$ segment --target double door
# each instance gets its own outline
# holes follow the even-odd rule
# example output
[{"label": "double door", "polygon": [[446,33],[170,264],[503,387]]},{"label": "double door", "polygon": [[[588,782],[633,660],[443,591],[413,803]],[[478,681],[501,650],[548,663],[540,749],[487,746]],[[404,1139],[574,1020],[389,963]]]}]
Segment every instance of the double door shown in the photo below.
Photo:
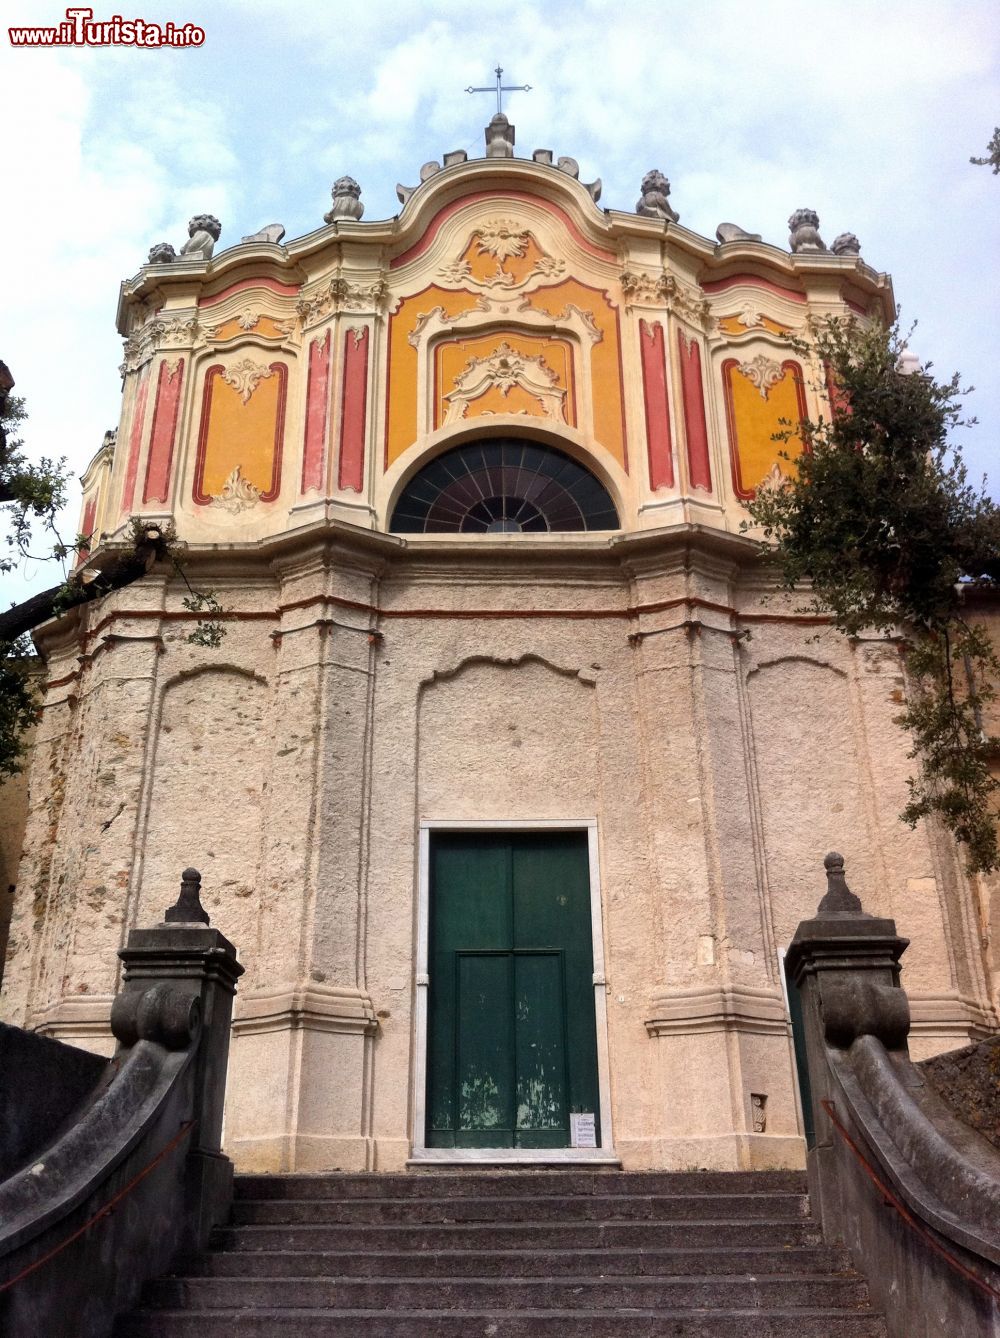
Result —
[{"label": "double door", "polygon": [[430,848],[430,896],[427,1147],[559,1148],[572,1146],[572,1129],[586,1130],[592,1116],[600,1144],[591,908],[587,835],[584,831],[494,832],[434,832]]}]

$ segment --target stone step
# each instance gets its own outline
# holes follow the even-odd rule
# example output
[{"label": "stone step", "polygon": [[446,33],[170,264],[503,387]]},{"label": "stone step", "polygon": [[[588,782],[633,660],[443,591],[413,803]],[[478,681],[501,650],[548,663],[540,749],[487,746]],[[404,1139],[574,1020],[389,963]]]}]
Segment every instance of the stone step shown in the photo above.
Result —
[{"label": "stone step", "polygon": [[517,1197],[556,1194],[561,1196],[628,1193],[651,1194],[784,1192],[802,1194],[807,1191],[804,1171],[740,1172],[621,1172],[605,1170],[541,1171],[479,1170],[474,1171],[425,1171],[403,1174],[356,1174],[342,1173],[239,1175],[234,1182],[237,1199],[422,1198],[466,1197],[472,1184],[479,1198]]},{"label": "stone step", "polygon": [[271,1308],[252,1311],[242,1308],[214,1312],[173,1310],[147,1311],[119,1318],[113,1338],[887,1338],[883,1319],[870,1313],[848,1313],[813,1307],[769,1310],[741,1309],[702,1311],[631,1308],[625,1313],[577,1310],[528,1310],[515,1313],[490,1310],[387,1310],[377,1313],[361,1310],[279,1310]]},{"label": "stone step", "polygon": [[567,1277],[479,1279],[466,1277],[427,1279],[381,1277],[376,1279],[338,1278],[168,1278],[149,1284],[144,1294],[145,1306],[206,1311],[244,1307],[250,1309],[446,1310],[450,1309],[527,1310],[715,1309],[832,1308],[855,1309],[868,1305],[867,1285],[856,1275],[807,1275],[742,1278],[718,1276],[676,1278],[575,1276]]},{"label": "stone step", "polygon": [[753,1221],[809,1215],[808,1199],[805,1195],[780,1193],[647,1195],[643,1194],[507,1197],[500,1201],[473,1196],[418,1200],[410,1198],[302,1199],[240,1199],[233,1204],[233,1224],[354,1223],[402,1223],[483,1222],[502,1216],[505,1221],[594,1221],[627,1220],[659,1221],[700,1219]]},{"label": "stone step", "polygon": [[428,1250],[418,1246],[408,1250],[350,1250],[323,1252],[312,1249],[261,1252],[250,1249],[215,1250],[186,1260],[174,1272],[180,1277],[411,1277],[556,1277],[580,1274],[591,1277],[676,1276],[806,1274],[837,1274],[851,1271],[848,1251],[812,1247],[703,1249],[554,1248],[489,1250],[453,1248]]},{"label": "stone step", "polygon": [[[213,1247],[219,1250],[260,1251],[315,1251],[360,1254],[373,1250],[409,1249],[428,1251],[462,1248],[496,1251],[542,1249],[672,1249],[680,1247],[727,1248],[747,1245],[747,1223],[706,1219],[671,1222],[501,1222],[355,1225],[350,1223],[266,1224],[219,1228],[213,1235]],[[797,1216],[754,1221],[751,1238],[757,1247],[778,1249],[822,1245],[821,1229],[810,1219]]]}]

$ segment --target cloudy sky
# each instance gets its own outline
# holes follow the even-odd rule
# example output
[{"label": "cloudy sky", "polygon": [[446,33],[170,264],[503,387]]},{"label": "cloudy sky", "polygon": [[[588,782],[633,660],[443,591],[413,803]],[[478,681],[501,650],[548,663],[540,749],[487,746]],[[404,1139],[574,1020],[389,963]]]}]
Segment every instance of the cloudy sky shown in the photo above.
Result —
[{"label": "cloudy sky", "polygon": [[[683,224],[710,238],[723,219],[787,246],[787,216],[799,205],[817,209],[826,241],[847,229],[860,236],[866,262],[892,274],[904,322],[919,321],[911,346],[941,374],[961,370],[979,425],[961,438],[970,471],[1000,497],[1000,386],[996,331],[1000,178],[967,160],[983,151],[1000,114],[997,90],[1000,8],[986,0],[859,0],[806,4],[801,0],[587,0],[493,5],[391,0],[171,0],[94,2],[94,16],[197,23],[206,33],[200,50],[14,50],[0,29],[0,124],[4,125],[0,350],[31,413],[24,437],[33,455],[65,456],[80,471],[118,418],[120,343],[114,323],[119,282],[137,271],[153,241],[183,242],[190,214],[211,211],[223,221],[220,249],[269,222],[281,221],[290,239],[320,226],[334,178],[348,172],[361,182],[367,220],[397,213],[395,183],[416,184],[420,164],[458,147],[478,155],[493,102],[464,88],[489,83],[498,60],[508,82],[533,85],[506,100],[521,155],[543,146],[579,159],[582,179],[603,178],[603,206],[631,210],[646,169],[664,169]],[[55,24],[66,15],[56,0],[6,0],[4,24]],[[33,589],[53,578],[36,563],[24,577]],[[76,496],[66,532],[77,526]],[[19,578],[5,598],[28,589]]]}]

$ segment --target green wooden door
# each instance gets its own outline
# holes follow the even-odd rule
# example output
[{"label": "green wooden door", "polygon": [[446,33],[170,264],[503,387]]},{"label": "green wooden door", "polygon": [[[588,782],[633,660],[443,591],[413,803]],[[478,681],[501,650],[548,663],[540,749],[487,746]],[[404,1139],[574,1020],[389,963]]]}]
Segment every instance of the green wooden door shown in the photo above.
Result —
[{"label": "green wooden door", "polygon": [[451,832],[432,834],[430,850],[430,969],[426,1143],[430,1147],[569,1147],[571,1111],[591,1112],[599,1122],[588,846],[586,831],[509,833]]}]

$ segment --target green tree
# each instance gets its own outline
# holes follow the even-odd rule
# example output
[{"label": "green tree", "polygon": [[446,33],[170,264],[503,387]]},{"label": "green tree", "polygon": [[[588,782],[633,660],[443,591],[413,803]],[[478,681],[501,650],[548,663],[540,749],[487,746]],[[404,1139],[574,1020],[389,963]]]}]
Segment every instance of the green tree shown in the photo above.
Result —
[{"label": "green tree", "polygon": [[[80,604],[90,602],[128,585],[147,573],[156,561],[170,560],[187,585],[186,576],[178,560],[179,548],[173,530],[134,518],[126,542],[102,553],[99,562],[70,573],[65,565],[81,551],[87,552],[93,535],[80,535],[66,542],[57,531],[56,519],[65,502],[70,474],[65,459],[29,461],[20,436],[20,426],[26,417],[23,402],[9,394],[15,383],[6,365],[0,361],[0,509],[7,543],[0,550],[0,574],[10,573],[26,556],[63,565],[62,577],[54,586],[0,612],[0,780],[21,770],[25,753],[24,735],[37,716],[37,676],[31,672],[35,662],[28,633],[39,624]],[[223,611],[211,593],[194,591],[189,584],[185,607],[213,618]],[[198,644],[218,645],[223,633],[221,622],[200,619],[189,639]]]},{"label": "green tree", "polygon": [[1000,126],[994,129],[993,135],[987,146],[987,157],[970,157],[970,163],[977,165],[990,165],[994,174],[1000,174]]},{"label": "green tree", "polygon": [[994,802],[997,788],[989,767],[1000,741],[983,735],[982,706],[994,697],[1000,663],[986,630],[967,619],[964,598],[971,587],[996,589],[1000,580],[1000,512],[984,490],[970,485],[959,451],[949,441],[949,431],[963,424],[959,377],[940,383],[926,369],[913,371],[900,361],[906,347],[898,330],[833,319],[820,328],[810,348],[800,347],[825,373],[834,400],[831,417],[786,428],[779,436],[787,447],[795,434],[804,446],[791,477],[781,485],[761,488],[747,507],[778,567],[783,590],[811,589],[810,608],[829,612],[840,632],[853,637],[867,631],[900,638],[907,678],[907,705],[896,721],[910,733],[917,774],[909,780],[910,798],[901,816],[910,824],[934,814],[965,847],[969,871],[1000,869]]}]

